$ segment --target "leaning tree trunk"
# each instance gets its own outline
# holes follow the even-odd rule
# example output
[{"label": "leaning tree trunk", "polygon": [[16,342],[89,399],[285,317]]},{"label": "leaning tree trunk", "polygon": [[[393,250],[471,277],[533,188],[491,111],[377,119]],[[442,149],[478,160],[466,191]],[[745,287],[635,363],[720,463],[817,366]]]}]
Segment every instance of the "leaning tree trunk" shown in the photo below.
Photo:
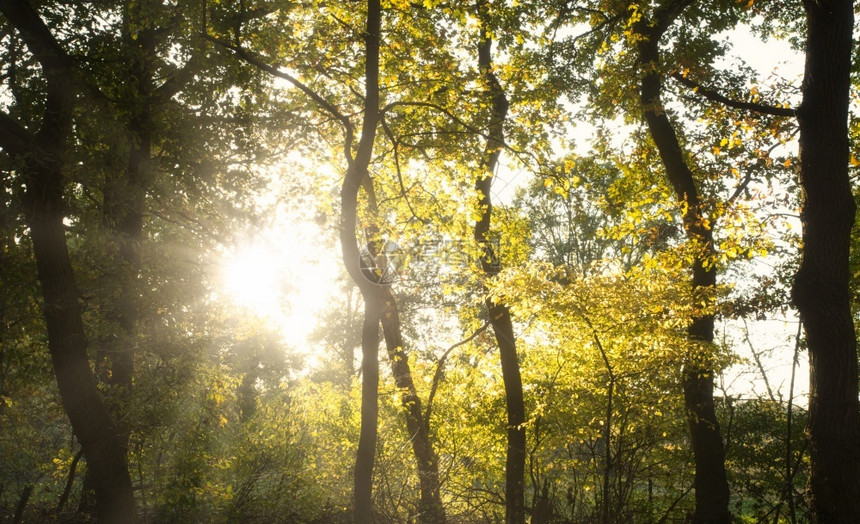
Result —
[{"label": "leaning tree trunk", "polygon": [[[636,26],[642,37],[637,47],[643,73],[640,92],[644,118],[665,168],[667,177],[675,192],[677,200],[684,208],[683,223],[685,231],[696,252],[692,267],[692,289],[694,296],[710,296],[716,285],[716,274],[713,264],[707,264],[714,256],[713,234],[704,220],[702,207],[693,173],[685,161],[680,143],[661,101],[662,81],[659,69],[660,59],[659,40],[665,30],[690,1],[682,0],[668,3],[657,9],[653,22],[643,18]],[[714,370],[709,358],[702,358],[700,353],[707,354],[714,339],[714,316],[711,312],[695,315],[687,332],[693,351],[685,364],[682,377],[686,411],[695,461],[695,510],[692,521],[703,523],[729,523],[731,519],[728,507],[729,490],[725,464],[725,452],[716,415],[713,396]]]},{"label": "leaning tree trunk", "polygon": [[46,82],[45,110],[39,130],[31,134],[5,114],[0,114],[0,143],[7,153],[21,160],[20,172],[25,188],[24,201],[42,293],[49,348],[62,402],[75,434],[83,449],[96,493],[99,522],[132,523],[136,521],[135,505],[124,447],[117,437],[115,425],[100,394],[88,358],[88,342],[85,334],[79,297],[65,236],[62,168],[67,139],[72,129],[72,114],[75,102],[74,66],[30,4],[19,0],[0,0],[0,9],[10,24],[16,28],[32,54],[40,63]]},{"label": "leaning tree trunk", "polygon": [[[88,344],[84,331],[77,289],[65,240],[65,232],[59,199],[60,191],[51,191],[57,198],[38,198],[48,188],[33,179],[28,185],[30,212],[28,221],[44,299],[44,313],[48,334],[49,347],[62,400],[75,434],[85,454],[92,484],[96,494],[96,510],[100,522],[135,522],[135,510],[125,449],[117,434],[116,427],[100,394],[87,355]],[[38,173],[29,177],[42,180],[46,177],[57,178],[52,173]]]},{"label": "leaning tree trunk", "polygon": [[[506,486],[505,490],[506,512],[506,522],[510,524],[525,523],[524,482],[526,446],[525,413],[523,390],[518,358],[510,311],[506,304],[487,298],[485,304],[498,346],[506,396],[507,422]],[[490,238],[492,212],[491,189],[492,179],[504,142],[504,123],[509,105],[505,94],[494,73],[491,54],[492,40],[488,35],[484,24],[478,49],[478,63],[485,82],[491,111],[488,128],[488,137],[482,161],[483,171],[475,182],[481,213],[474,227],[474,238],[483,250],[482,269],[489,278],[499,272],[499,253],[495,250]]]},{"label": "leaning tree trunk", "polygon": [[418,521],[427,524],[441,524],[446,522],[445,511],[441,501],[438,459],[430,439],[428,421],[424,416],[421,400],[417,393],[407,356],[404,350],[401,327],[395,298],[388,286],[380,286],[379,290],[383,301],[383,309],[381,319],[385,341],[395,383],[401,394],[401,400],[407,428],[416,462],[419,479],[420,496]]},{"label": "leaning tree trunk", "polygon": [[800,130],[800,179],[803,195],[802,213],[803,243],[801,263],[794,282],[793,297],[806,331],[810,360],[810,387],[808,433],[810,442],[810,468],[809,491],[812,512],[819,523],[860,523],[860,408],[858,404],[858,359],[851,307],[849,256],[855,208],[848,171],[849,148],[847,124],[848,114],[854,5],[851,0],[805,1],[803,3],[807,16],[808,38],[802,103],[798,111]]}]

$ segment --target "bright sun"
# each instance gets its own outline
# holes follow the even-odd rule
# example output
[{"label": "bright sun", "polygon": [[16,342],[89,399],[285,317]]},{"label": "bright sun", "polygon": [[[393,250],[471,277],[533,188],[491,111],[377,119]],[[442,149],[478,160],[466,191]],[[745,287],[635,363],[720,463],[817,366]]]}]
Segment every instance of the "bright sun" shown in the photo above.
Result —
[{"label": "bright sun", "polygon": [[282,308],[282,293],[285,289],[284,274],[277,269],[276,262],[277,253],[270,247],[260,244],[255,244],[241,249],[238,253],[233,254],[225,264],[224,273],[224,286],[230,297],[239,305],[261,316],[271,316]]},{"label": "bright sun", "polygon": [[246,314],[257,318],[279,331],[287,342],[298,346],[303,343],[317,323],[317,316],[329,300],[334,288],[339,269],[337,255],[333,248],[319,242],[320,232],[314,224],[302,223],[292,223],[263,231],[224,257],[221,264],[221,290],[233,305]]}]

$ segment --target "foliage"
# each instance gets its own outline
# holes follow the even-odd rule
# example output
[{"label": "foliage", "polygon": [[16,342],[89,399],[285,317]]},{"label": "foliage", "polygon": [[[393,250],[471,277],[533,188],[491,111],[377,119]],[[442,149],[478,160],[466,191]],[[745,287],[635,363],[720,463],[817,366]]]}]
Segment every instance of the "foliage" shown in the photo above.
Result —
[{"label": "foliage", "polygon": [[[683,370],[701,364],[727,376],[738,361],[734,345],[690,342],[685,332],[693,319],[715,314],[726,322],[791,314],[789,291],[797,262],[799,193],[793,119],[711,104],[704,92],[715,85],[728,98],[785,109],[799,103],[796,79],[761,74],[738,59],[727,34],[739,31],[800,45],[804,29],[797,7],[771,2],[695,2],[668,30],[664,46],[665,107],[702,191],[703,216],[716,244],[704,264],[720,273],[720,288],[693,291],[689,265],[707,250],[683,235],[683,209],[662,175],[659,155],[641,122],[635,24],[654,2],[507,2],[475,5],[384,1],[380,125],[370,169],[376,203],[365,197],[360,206],[360,242],[386,244],[403,329],[405,350],[439,461],[442,500],[450,522],[498,522],[505,515],[505,388],[483,298],[508,305],[513,315],[527,410],[526,506],[532,522],[678,522],[692,511],[694,465],[681,394]],[[283,218],[315,221],[322,233],[315,247],[329,245],[340,229],[336,189],[354,145],[345,130],[362,120],[364,6],[353,2],[212,1],[204,3],[109,0],[81,4],[46,0],[32,3],[78,71],[80,87],[65,172],[65,230],[100,388],[127,432],[129,462],[141,520],[161,522],[347,522],[351,519],[354,458],[359,434],[361,306],[356,288],[339,283],[328,308],[307,341],[231,306],[218,274],[222,258]],[[19,166],[7,151],[1,151],[0,173],[0,520],[11,519],[28,485],[35,488],[24,509],[25,520],[87,518],[86,462],[64,416],[47,349],[38,276],[24,217]],[[803,405],[724,392],[717,405],[725,439],[734,515],[740,522],[811,518],[801,494],[808,475]],[[383,365],[373,511],[378,522],[408,522],[419,518],[419,481],[396,380]],[[505,271],[489,278],[479,266],[484,247],[474,240],[473,226],[481,213],[476,192],[491,109],[475,53],[483,31],[494,39],[494,70],[511,104],[497,180],[516,178],[517,191],[494,186],[493,231]],[[0,105],[4,118],[30,129],[45,109],[45,79],[14,27],[3,17],[0,22]],[[108,208],[111,184],[129,172],[132,152],[149,135],[136,262],[123,258]],[[132,348],[134,372],[129,394],[117,395],[103,364],[114,347]],[[131,79],[139,58],[156,87],[183,77],[183,87],[155,105]],[[851,126],[851,171],[860,170],[855,88]],[[117,314],[127,298],[134,307],[133,329],[124,329]],[[143,32],[156,26],[157,43],[141,55]],[[860,251],[852,249],[853,297],[856,293]]]}]

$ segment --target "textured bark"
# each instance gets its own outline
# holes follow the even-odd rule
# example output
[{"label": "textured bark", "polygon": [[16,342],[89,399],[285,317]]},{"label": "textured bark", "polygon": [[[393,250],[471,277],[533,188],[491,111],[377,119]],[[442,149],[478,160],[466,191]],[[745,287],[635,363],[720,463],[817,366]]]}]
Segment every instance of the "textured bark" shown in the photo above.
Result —
[{"label": "textured bark", "polygon": [[447,521],[441,499],[438,458],[431,444],[427,420],[423,415],[422,402],[416,391],[407,356],[404,350],[401,327],[395,298],[387,286],[379,286],[383,304],[382,323],[386,346],[396,386],[401,391],[401,399],[408,432],[416,461],[419,478],[420,494],[418,521],[427,524],[440,524]]},{"label": "textured bark", "polygon": [[[496,303],[488,299],[485,303],[498,346],[506,396],[507,426],[506,485],[505,491],[506,509],[506,522],[510,524],[525,523],[524,482],[526,445],[524,397],[515,339],[509,307],[502,303]],[[488,138],[482,163],[483,171],[475,182],[481,214],[474,227],[474,239],[485,249],[481,263],[485,274],[490,277],[499,271],[499,260],[490,240],[492,212],[491,189],[492,179],[504,142],[504,123],[509,105],[506,96],[493,71],[491,52],[492,41],[483,29],[478,49],[479,69],[486,83],[491,112],[488,124]]]},{"label": "textured bark", "polygon": [[4,115],[0,124],[0,143],[8,153],[20,159],[25,188],[24,201],[42,293],[49,348],[63,405],[87,459],[97,497],[97,507],[99,522],[136,522],[135,506],[124,448],[117,437],[115,425],[97,388],[87,355],[88,343],[84,330],[78,293],[65,237],[62,169],[66,141],[71,131],[73,110],[75,99],[74,70],[70,61],[29,3],[18,0],[0,0],[0,10],[19,32],[29,49],[41,64],[46,81],[47,96],[45,110],[39,130],[31,134]]},{"label": "textured bark", "polygon": [[[709,293],[716,285],[716,273],[713,266],[706,266],[706,261],[714,255],[713,234],[703,220],[702,207],[693,173],[685,161],[679,140],[662,104],[662,79],[659,68],[660,60],[659,40],[666,29],[690,1],[681,0],[669,2],[657,9],[653,20],[642,19],[637,25],[637,31],[643,36],[638,45],[639,58],[643,69],[640,92],[644,118],[664,164],[667,177],[675,192],[678,202],[684,204],[683,225],[688,238],[698,250],[692,266],[692,288],[694,294]],[[708,361],[694,356],[684,365],[683,384],[685,404],[695,463],[695,511],[691,520],[700,523],[727,523],[732,520],[728,508],[729,491],[725,465],[725,452],[715,411],[713,395],[714,384],[712,367]],[[693,318],[687,333],[692,344],[711,344],[714,339],[714,314],[703,314]]]},{"label": "textured bark", "polygon": [[807,13],[808,37],[802,104],[798,111],[800,130],[800,181],[803,193],[803,247],[801,265],[795,277],[793,296],[806,332],[810,361],[810,388],[808,432],[810,443],[810,506],[817,521],[824,523],[860,523],[860,407],[858,403],[858,358],[851,312],[849,253],[855,209],[848,173],[849,144],[847,127],[854,5],[850,0],[808,1],[802,2]]}]

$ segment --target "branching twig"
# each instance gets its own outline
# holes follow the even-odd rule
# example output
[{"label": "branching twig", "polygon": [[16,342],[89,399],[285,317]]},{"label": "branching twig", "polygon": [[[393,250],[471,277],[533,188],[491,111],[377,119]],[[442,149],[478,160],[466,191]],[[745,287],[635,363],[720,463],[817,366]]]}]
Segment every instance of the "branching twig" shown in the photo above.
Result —
[{"label": "branching twig", "polygon": [[68,501],[73,485],[75,477],[77,465],[83,455],[83,447],[76,452],[70,465],[69,471],[66,484],[57,505],[55,512],[59,514]]},{"label": "branching twig", "polygon": [[759,355],[749,337],[749,329],[746,318],[742,319],[744,326],[744,338],[753,356],[754,360],[763,380],[768,396],[773,403],[777,402],[776,398],[773,392],[768,379],[766,371],[762,363]]},{"label": "branching twig", "polygon": [[429,221],[417,215],[408,196],[403,180],[400,163],[399,150],[400,142],[394,135],[390,129],[384,117],[384,114],[380,114],[380,118],[381,124],[384,132],[391,142],[392,144],[395,169],[402,197],[406,203],[411,215],[423,224],[427,225]]},{"label": "branching twig", "polygon": [[[753,173],[750,169],[746,174],[744,178],[726,202],[733,203],[743,192],[752,180]],[[784,144],[780,141],[772,145],[767,151],[764,156],[767,157],[778,147]],[[799,131],[799,128],[795,128],[789,135],[789,139],[793,138]]]}]

